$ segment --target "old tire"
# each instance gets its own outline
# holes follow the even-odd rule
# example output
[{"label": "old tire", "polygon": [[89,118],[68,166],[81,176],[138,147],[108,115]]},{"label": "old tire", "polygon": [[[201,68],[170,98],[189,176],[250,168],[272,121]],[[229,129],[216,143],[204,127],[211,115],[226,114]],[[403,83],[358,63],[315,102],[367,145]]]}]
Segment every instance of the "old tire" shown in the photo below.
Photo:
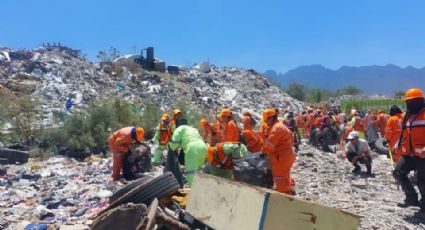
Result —
[{"label": "old tire", "polygon": [[140,192],[135,195],[135,196],[129,201],[137,204],[138,203],[149,204],[156,198],[160,199],[170,195],[176,192],[180,189],[180,186],[177,180],[174,176],[173,174],[166,176],[160,180],[156,181],[155,183],[151,183],[147,186]]},{"label": "old tire", "polygon": [[387,146],[387,142],[386,142],[385,138],[380,138],[375,141],[375,147],[376,151],[380,154],[387,155],[387,156],[389,155],[389,151]]},{"label": "old tire", "polygon": [[0,148],[0,158],[5,158],[9,160],[9,163],[15,163],[17,162],[24,163],[28,162],[28,159],[29,155],[27,151],[23,151],[7,148]]},{"label": "old tire", "polygon": [[113,202],[104,210],[98,215],[100,215],[111,209],[123,204],[131,202],[136,203],[143,203],[147,205],[151,203],[154,198],[160,199],[177,191],[180,187],[177,180],[171,172],[165,172],[165,173],[146,182],[137,186],[120,197]]},{"label": "old tire", "polygon": [[146,176],[131,182],[118,189],[118,190],[114,192],[112,196],[109,198],[109,202],[112,203],[125,194],[136,187],[144,183],[153,178],[152,176],[146,175]]}]

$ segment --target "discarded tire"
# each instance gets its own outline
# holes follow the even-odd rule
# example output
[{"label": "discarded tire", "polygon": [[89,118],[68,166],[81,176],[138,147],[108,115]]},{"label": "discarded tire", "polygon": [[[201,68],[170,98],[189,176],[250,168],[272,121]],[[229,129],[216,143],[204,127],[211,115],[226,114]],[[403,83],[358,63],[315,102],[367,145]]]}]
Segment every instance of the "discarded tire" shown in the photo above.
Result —
[{"label": "discarded tire", "polygon": [[375,141],[375,147],[376,151],[380,154],[387,155],[389,155],[389,151],[387,146],[387,142],[386,142],[385,138],[380,138]]},{"label": "discarded tire", "polygon": [[27,151],[23,151],[7,148],[0,148],[0,158],[7,159],[8,159],[8,162],[12,164],[17,162],[21,163],[25,163],[29,161],[28,160],[29,155]]},{"label": "discarded tire", "polygon": [[130,230],[137,229],[138,225],[147,214],[147,209],[146,205],[142,204],[125,204],[111,210],[97,217],[93,222],[91,229],[94,230],[111,229]]},{"label": "discarded tire", "polygon": [[140,185],[144,183],[153,178],[153,177],[147,175],[130,183],[124,186],[119,189],[109,198],[109,202],[112,203],[119,198],[131,190]]},{"label": "discarded tire", "polygon": [[155,197],[156,198],[161,199],[176,192],[180,187],[177,180],[171,172],[165,172],[165,173],[148,181],[137,186],[131,190],[120,197],[110,204],[111,205],[99,214],[99,215],[122,204],[129,203],[129,202],[136,203],[143,203],[149,205]]},{"label": "discarded tire", "polygon": [[156,198],[160,199],[168,196],[174,193],[180,189],[180,186],[173,174],[167,178],[162,179],[164,180],[159,180],[155,183],[152,183],[145,187],[130,200],[131,202],[136,203],[141,203],[150,204],[154,198]]}]

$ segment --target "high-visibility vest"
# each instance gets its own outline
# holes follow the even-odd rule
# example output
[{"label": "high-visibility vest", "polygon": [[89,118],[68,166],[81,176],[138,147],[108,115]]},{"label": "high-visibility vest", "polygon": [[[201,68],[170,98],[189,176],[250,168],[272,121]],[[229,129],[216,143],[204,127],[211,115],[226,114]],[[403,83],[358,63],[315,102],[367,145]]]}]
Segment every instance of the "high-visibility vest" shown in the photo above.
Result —
[{"label": "high-visibility vest", "polygon": [[159,141],[160,145],[167,145],[170,139],[171,129],[162,122],[161,121],[160,130],[160,137]]},{"label": "high-visibility vest", "polygon": [[363,133],[365,132],[364,125],[364,120],[359,116],[355,116],[355,121],[356,119],[354,127],[355,132],[356,131],[363,132]]},{"label": "high-visibility vest", "polygon": [[425,158],[425,108],[422,111],[415,115],[410,116],[407,121],[406,126],[403,132],[402,151],[402,155],[407,156],[416,156],[421,158]]}]

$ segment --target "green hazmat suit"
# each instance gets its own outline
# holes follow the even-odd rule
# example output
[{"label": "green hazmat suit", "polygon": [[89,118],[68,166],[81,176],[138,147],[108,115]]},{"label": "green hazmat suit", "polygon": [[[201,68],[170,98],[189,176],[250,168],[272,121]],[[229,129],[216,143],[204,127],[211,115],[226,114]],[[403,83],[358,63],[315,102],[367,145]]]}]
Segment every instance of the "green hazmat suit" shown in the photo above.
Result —
[{"label": "green hazmat suit", "polygon": [[206,160],[207,147],[197,129],[194,128],[187,125],[181,125],[175,129],[172,136],[170,141],[169,146],[171,150],[175,150],[179,148],[182,148],[185,154],[185,158],[186,176],[189,186],[191,186],[193,178],[193,174],[203,166]]}]

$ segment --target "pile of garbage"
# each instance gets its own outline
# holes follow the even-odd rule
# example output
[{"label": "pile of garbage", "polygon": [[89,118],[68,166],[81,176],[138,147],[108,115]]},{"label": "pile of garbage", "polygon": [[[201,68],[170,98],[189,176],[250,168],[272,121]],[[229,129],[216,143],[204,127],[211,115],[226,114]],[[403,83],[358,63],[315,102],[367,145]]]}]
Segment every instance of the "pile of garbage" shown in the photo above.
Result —
[{"label": "pile of garbage", "polygon": [[[109,205],[109,197],[119,188],[123,186],[123,182],[112,182],[110,178],[112,160],[107,158],[90,157],[81,163],[71,158],[53,157],[46,161],[36,161],[32,158],[28,163],[21,165],[7,165],[0,177],[0,228],[16,229],[20,226],[32,224],[61,225],[79,225],[87,226],[98,213]],[[153,177],[162,173],[161,167],[156,169],[158,170],[148,173]]]},{"label": "pile of garbage", "polygon": [[201,109],[210,109],[215,112],[224,107],[231,107],[236,113],[246,109],[260,111],[266,107],[271,106],[296,110],[303,108],[303,103],[291,98],[279,88],[271,84],[267,78],[255,71],[236,68],[225,68],[211,67],[208,74],[196,68],[179,71],[178,75],[156,72],[149,72],[124,66],[113,62],[107,63],[95,63],[87,61],[79,50],[75,50],[64,46],[56,46],[52,47],[42,47],[32,50],[13,50],[6,48],[0,48],[0,87],[8,89],[14,92],[21,92],[29,94],[41,99],[41,107],[44,112],[43,123],[49,123],[53,116],[65,110],[65,105],[68,99],[71,99],[74,109],[84,108],[91,101],[101,95],[106,97],[120,95],[130,101],[139,102],[144,100],[158,103],[163,110],[172,109],[178,101],[188,102]]},{"label": "pile of garbage", "polygon": [[[425,229],[425,216],[421,216],[416,213],[419,209],[418,207],[402,208],[397,207],[396,203],[403,202],[404,196],[404,192],[395,184],[395,180],[392,176],[392,167],[390,161],[386,155],[381,155],[373,151],[372,173],[375,173],[374,177],[368,177],[362,174],[358,175],[354,175],[351,171],[354,167],[346,160],[342,161],[337,158],[337,154],[343,154],[339,149],[336,154],[320,151],[304,143],[300,147],[292,175],[296,182],[296,188],[297,194],[301,199],[313,201],[333,207],[342,209],[356,214],[361,216],[361,229]],[[366,169],[362,165],[364,173]]]}]

